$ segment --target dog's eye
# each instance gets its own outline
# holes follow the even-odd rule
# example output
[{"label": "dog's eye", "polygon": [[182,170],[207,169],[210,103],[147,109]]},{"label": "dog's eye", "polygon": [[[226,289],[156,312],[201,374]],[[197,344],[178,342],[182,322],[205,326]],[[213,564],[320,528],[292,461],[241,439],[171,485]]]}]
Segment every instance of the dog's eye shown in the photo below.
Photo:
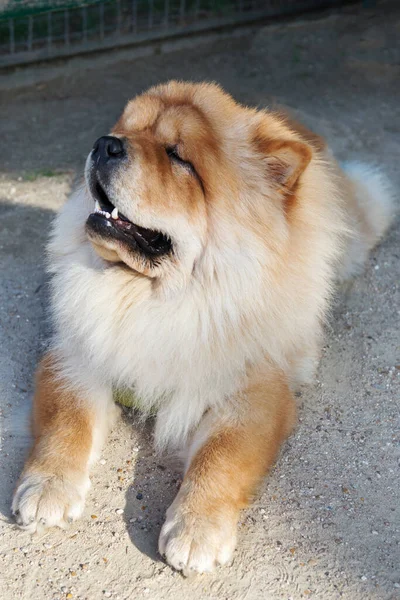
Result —
[{"label": "dog's eye", "polygon": [[192,163],[184,159],[179,155],[178,151],[177,146],[166,146],[165,150],[171,162],[178,164],[184,167],[197,179],[204,194],[205,193],[203,181],[202,180]]},{"label": "dog's eye", "polygon": [[188,167],[192,170],[194,171],[194,167],[193,166],[190,162],[183,159],[179,154],[177,148],[177,146],[172,146],[170,147],[166,147],[166,152],[170,160],[174,161]]}]

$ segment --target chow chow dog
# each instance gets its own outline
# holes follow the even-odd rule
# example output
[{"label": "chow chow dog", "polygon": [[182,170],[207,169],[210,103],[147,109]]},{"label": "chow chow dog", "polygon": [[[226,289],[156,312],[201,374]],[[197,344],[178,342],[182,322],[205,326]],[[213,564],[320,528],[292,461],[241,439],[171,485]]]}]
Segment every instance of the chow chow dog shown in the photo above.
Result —
[{"label": "chow chow dog", "polygon": [[232,559],[239,514],[276,458],[281,444],[294,428],[296,411],[292,393],[296,386],[311,379],[318,357],[324,321],[335,284],[352,277],[362,268],[369,251],[386,232],[392,213],[392,194],[384,176],[374,168],[356,162],[339,167],[324,140],[282,113],[243,107],[216,85],[172,82],[154,87],[130,101],[110,134],[97,140],[86,161],[85,184],[70,198],[56,219],[48,249],[54,334],[51,346],[38,367],[32,419],[34,442],[14,495],[12,510],[18,523],[29,531],[66,524],[80,517],[89,485],[89,471],[116,416],[112,390],[132,390],[144,415],[156,412],[154,437],[156,449],[176,448],[185,455],[184,481],[166,516],[159,538],[159,551],[174,568],[186,574],[208,572]]}]

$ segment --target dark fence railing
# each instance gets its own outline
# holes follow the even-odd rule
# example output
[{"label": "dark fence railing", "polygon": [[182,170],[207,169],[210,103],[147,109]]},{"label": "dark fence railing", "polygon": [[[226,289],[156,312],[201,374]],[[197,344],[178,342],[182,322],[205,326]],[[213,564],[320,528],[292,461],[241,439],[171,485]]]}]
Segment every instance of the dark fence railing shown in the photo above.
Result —
[{"label": "dark fence railing", "polygon": [[215,29],[220,27],[252,22],[265,18],[304,12],[309,10],[344,5],[347,0],[95,0],[78,2],[73,0],[12,0],[0,9],[0,66],[8,66],[89,52],[102,49],[148,42],[169,37]]}]

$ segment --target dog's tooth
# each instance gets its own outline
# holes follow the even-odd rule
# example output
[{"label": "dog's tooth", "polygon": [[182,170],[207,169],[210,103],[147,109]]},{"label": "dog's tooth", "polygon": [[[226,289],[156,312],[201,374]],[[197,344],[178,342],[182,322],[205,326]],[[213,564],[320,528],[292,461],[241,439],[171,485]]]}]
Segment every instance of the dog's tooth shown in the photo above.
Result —
[{"label": "dog's tooth", "polygon": [[116,220],[117,218],[118,220],[118,209],[115,207],[112,212],[111,214],[112,218]]},{"label": "dog's tooth", "polygon": [[101,212],[101,208],[99,203],[96,199],[95,204],[95,211],[97,212]]},{"label": "dog's tooth", "polygon": [[111,215],[110,214],[109,212],[104,212],[104,216],[108,219],[109,219]]}]

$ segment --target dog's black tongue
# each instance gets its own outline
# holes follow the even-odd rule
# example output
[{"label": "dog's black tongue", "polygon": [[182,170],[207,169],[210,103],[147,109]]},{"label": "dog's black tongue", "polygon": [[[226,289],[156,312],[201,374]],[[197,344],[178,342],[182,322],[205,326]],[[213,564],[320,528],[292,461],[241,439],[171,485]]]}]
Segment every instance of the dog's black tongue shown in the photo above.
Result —
[{"label": "dog's black tongue", "polygon": [[137,231],[144,240],[150,245],[154,244],[154,242],[155,242],[162,237],[162,233],[153,230],[147,229],[137,226],[136,227]]},{"label": "dog's black tongue", "polygon": [[122,220],[123,221],[130,222],[128,218],[124,217],[126,216],[119,212],[118,213],[118,218]]}]

